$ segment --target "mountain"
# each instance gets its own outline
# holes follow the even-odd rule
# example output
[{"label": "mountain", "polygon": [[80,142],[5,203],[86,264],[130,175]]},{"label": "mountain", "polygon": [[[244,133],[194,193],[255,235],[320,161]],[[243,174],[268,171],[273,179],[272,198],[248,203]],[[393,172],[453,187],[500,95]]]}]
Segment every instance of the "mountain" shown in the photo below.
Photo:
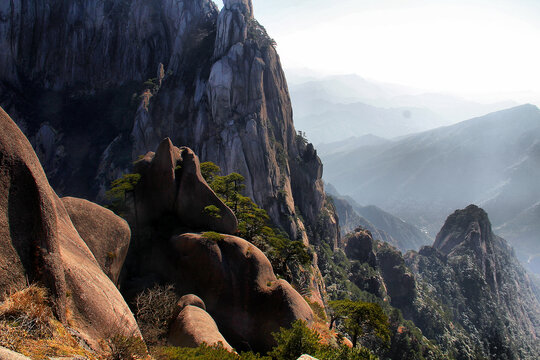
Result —
[{"label": "mountain", "polygon": [[[344,104],[334,104],[328,103],[324,104],[325,100],[317,100],[317,106],[313,105],[311,109],[319,109],[320,112],[301,116],[296,111],[296,126],[306,132],[308,138],[315,143],[333,142],[345,139],[351,136],[359,136],[370,134],[380,137],[388,138],[400,136],[438,127],[447,123],[441,119],[441,117],[428,109],[408,107],[382,108],[359,102]],[[332,131],[327,131],[330,126]]]},{"label": "mountain", "polygon": [[330,184],[326,184],[326,190],[332,197],[340,222],[340,227],[342,236],[354,231],[359,226],[371,232],[374,239],[386,242],[404,252],[408,250],[415,250],[423,246],[431,243],[432,239],[419,229],[413,225],[409,224],[373,205],[367,206],[362,206],[355,202],[352,198],[340,196],[336,189]]},{"label": "mountain", "polygon": [[[540,110],[533,105],[523,105],[445,127],[413,135],[379,146],[361,147],[348,152],[322,157],[325,164],[325,179],[335,185],[340,192],[351,196],[359,203],[374,204],[409,222],[427,230],[434,235],[450,209],[462,207],[473,201],[482,205],[492,215],[496,227],[508,223],[505,229],[510,229],[513,218],[529,219],[531,227],[535,225],[534,216],[528,217],[523,214],[540,200],[539,170]],[[517,250],[519,257],[527,261],[531,254],[540,254],[540,242],[519,238],[519,232],[508,232],[504,234]]]},{"label": "mountain", "polygon": [[[334,279],[336,285],[329,287],[331,297],[345,291],[351,297],[369,298],[388,307],[399,309],[405,319],[410,320],[421,330],[421,334],[439,346],[443,353],[434,357],[438,359],[536,359],[540,354],[540,345],[538,338],[540,331],[540,300],[536,294],[537,288],[505,240],[493,234],[488,216],[485,211],[473,204],[464,209],[456,211],[448,217],[432,246],[423,246],[419,252],[410,251],[403,255],[391,245],[374,240],[372,233],[366,229],[358,228],[344,238],[342,248],[348,263],[338,262],[320,254],[320,267],[326,279]],[[406,331],[405,325],[401,331]]]},{"label": "mountain", "polygon": [[[369,230],[359,227],[345,237],[339,250],[329,257],[323,250],[319,258],[319,266],[328,283],[335,283],[328,287],[330,297],[341,297],[343,293],[350,298],[368,299],[380,304],[394,313],[399,309],[399,315],[421,330],[421,334],[439,347],[442,353],[437,354],[436,349],[431,349],[431,354],[424,354],[425,358],[448,359],[536,359],[540,354],[538,338],[540,330],[540,301],[537,295],[537,286],[519,262],[505,240],[493,234],[488,216],[485,211],[473,204],[464,209],[456,211],[448,217],[432,246],[423,246],[419,252],[409,251],[404,255],[391,245],[374,239],[373,234]],[[402,350],[399,354],[386,354],[386,358],[408,358]],[[412,330],[403,324],[398,332],[407,333]]]},{"label": "mountain", "polygon": [[317,234],[326,229],[338,237],[337,221],[326,206],[322,180],[322,165],[313,146],[297,135],[292,118],[292,110],[286,81],[273,41],[255,18],[251,0],[226,0],[221,12],[211,0],[151,1],[127,1],[121,0],[72,2],[55,1],[5,2],[0,7],[0,45],[3,50],[0,56],[0,102],[31,141],[55,190],[62,195],[71,195],[102,201],[111,182],[130,170],[133,161],[150,151],[154,151],[164,138],[169,137],[173,143],[190,147],[205,161],[212,161],[221,168],[223,175],[236,172],[245,178],[245,194],[267,211],[273,221],[291,237],[309,243],[308,234]]},{"label": "mountain", "polygon": [[471,204],[465,209],[456,211],[447,218],[432,247],[423,247],[419,253],[411,252],[406,255],[406,262],[419,279],[431,285],[433,299],[441,302],[451,311],[451,315],[482,348],[484,353],[491,359],[537,359],[540,353],[540,303],[534,294],[533,287],[528,275],[505,240],[493,234],[490,222],[485,211]]},{"label": "mountain", "polygon": [[[369,133],[386,138],[404,135],[454,123],[517,105],[515,102],[510,101],[485,104],[467,100],[452,95],[439,93],[429,93],[403,86],[367,80],[357,75],[345,75],[310,77],[296,76],[296,71],[292,70],[288,72],[292,80],[289,84],[298,129],[306,132],[308,138],[316,144],[343,140],[351,136],[361,136]],[[327,130],[330,126],[333,130],[330,135]]]},{"label": "mountain", "polygon": [[[155,153],[150,152],[136,164],[139,181],[133,187],[133,207],[124,214],[128,222],[107,209],[85,200],[71,197],[59,198],[50,186],[38,159],[29,142],[5,112],[0,108],[0,163],[2,170],[1,183],[0,218],[5,225],[0,229],[0,324],[3,334],[0,338],[0,346],[7,346],[13,350],[40,351],[50,354],[56,344],[44,341],[58,336],[59,329],[76,337],[69,342],[82,344],[99,355],[114,351],[112,339],[119,336],[126,352],[136,342],[156,340],[156,332],[162,332],[169,344],[190,347],[220,342],[232,352],[229,342],[239,349],[267,351],[275,344],[271,334],[299,319],[312,324],[314,315],[307,302],[287,281],[277,278],[270,262],[263,252],[247,240],[227,234],[236,232],[238,221],[233,212],[213,191],[202,176],[199,159],[191,149],[174,147],[169,138],[162,141]],[[151,295],[147,305],[161,312],[158,323],[145,323],[143,312],[148,316],[148,309],[141,311],[142,300],[150,291]],[[147,287],[150,278],[155,284],[174,284],[174,292],[168,297]],[[37,312],[42,326],[30,314],[25,320],[14,321],[17,312]],[[209,205],[218,208],[219,218],[203,210]],[[36,330],[40,325],[46,329],[42,335]],[[136,299],[127,298],[128,293],[137,293]],[[56,320],[53,331],[48,318]],[[41,296],[44,304],[32,303]],[[136,241],[131,242],[132,228]],[[166,301],[165,310],[158,304]],[[71,329],[60,328],[58,323]]]},{"label": "mountain", "polygon": [[335,153],[346,152],[362,146],[375,146],[383,144],[392,141],[370,134],[360,136],[354,136],[335,142],[326,143],[322,143],[317,145],[317,149],[318,153],[322,156],[330,155]]},{"label": "mountain", "polygon": [[494,229],[495,231],[503,237],[508,238],[519,239],[519,249],[529,249],[528,253],[523,254],[523,259],[526,263],[528,268],[536,274],[540,274],[540,253],[536,251],[539,239],[538,235],[540,232],[540,203],[536,203],[530,207],[520,212],[513,218],[509,221]]}]

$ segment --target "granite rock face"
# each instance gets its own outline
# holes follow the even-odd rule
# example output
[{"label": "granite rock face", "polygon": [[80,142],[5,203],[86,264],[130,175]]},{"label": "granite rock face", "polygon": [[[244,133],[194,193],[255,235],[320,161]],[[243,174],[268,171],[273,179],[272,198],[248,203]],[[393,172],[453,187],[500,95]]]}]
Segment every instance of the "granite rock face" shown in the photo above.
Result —
[{"label": "granite rock face", "polygon": [[[237,220],[231,209],[226,206],[210,188],[201,175],[199,159],[190,148],[178,148],[172,145],[171,141],[167,138],[162,141],[155,153],[151,152],[136,163],[134,170],[142,176],[135,189],[135,194],[138,222],[144,225],[154,222],[169,214],[174,214],[179,225],[187,226],[193,229],[199,229],[210,230],[232,234],[236,232],[238,224]],[[219,217],[210,215],[205,212],[206,206],[215,206],[219,211]]]},{"label": "granite rock face", "polygon": [[[16,122],[26,124],[26,132],[37,148],[55,187],[61,194],[94,197],[101,194],[111,178],[128,167],[130,159],[154,150],[163,138],[170,137],[174,143],[189,146],[204,160],[211,160],[220,166],[224,173],[239,172],[246,178],[247,194],[268,211],[273,220],[284,228],[294,238],[303,236],[301,228],[313,228],[323,204],[322,166],[313,147],[297,139],[286,81],[275,49],[267,39],[263,28],[255,22],[251,1],[227,1],[219,16],[216,6],[209,0],[105,1],[90,0],[81,3],[9,1],[0,7],[0,46],[6,50],[0,58],[0,104],[14,112]],[[143,91],[136,89],[148,78],[155,84]],[[54,114],[63,114],[62,121],[45,121]],[[114,113],[113,106],[127,108],[123,115]],[[298,223],[299,214],[305,219],[304,227]],[[82,109],[81,102],[92,109]],[[130,100],[134,93],[142,96]],[[13,95],[23,95],[20,101]],[[89,140],[81,139],[82,132]],[[40,34],[37,38],[28,34]]]},{"label": "granite rock face", "polygon": [[233,348],[228,343],[220,332],[216,324],[210,315],[202,308],[190,305],[186,305],[174,320],[171,325],[168,335],[168,342],[171,346],[186,347],[197,347],[204,343],[208,345],[217,345],[219,342],[226,350],[233,352]]},{"label": "granite rock face", "polygon": [[89,248],[105,274],[110,278],[113,283],[117,285],[124,262],[126,258],[131,239],[131,231],[127,222],[109,210],[86,200],[68,197],[61,199],[69,215],[71,220],[77,231]]},{"label": "granite rock face", "polygon": [[51,188],[36,155],[27,139],[5,112],[0,108],[0,249],[0,293],[4,294],[10,290],[25,288],[27,281],[39,283],[50,291],[55,315],[59,320],[75,329],[93,346],[98,347],[98,340],[117,334],[140,336],[137,324],[121,294],[104,272],[88,246],[75,228],[63,203]]},{"label": "granite rock face", "polygon": [[[211,0],[187,0],[127,1],[121,0],[70,2],[56,0],[45,2],[37,1],[8,1],[0,5],[0,47],[5,50],[0,56],[0,104],[9,110],[36,148],[54,188],[60,194],[95,199],[102,199],[111,181],[129,171],[132,161],[158,147],[162,139],[168,137],[175,143],[190,147],[205,161],[212,161],[221,167],[223,174],[237,172],[245,177],[246,194],[268,212],[273,222],[284,229],[292,239],[302,239],[307,245],[322,229],[339,238],[338,224],[334,216],[323,216],[325,200],[322,180],[322,165],[313,146],[295,132],[288,88],[278,55],[264,28],[255,21],[251,0],[227,1],[220,13]],[[320,281],[312,293],[320,300],[319,288],[324,287]],[[335,245],[337,238],[327,240]]]}]

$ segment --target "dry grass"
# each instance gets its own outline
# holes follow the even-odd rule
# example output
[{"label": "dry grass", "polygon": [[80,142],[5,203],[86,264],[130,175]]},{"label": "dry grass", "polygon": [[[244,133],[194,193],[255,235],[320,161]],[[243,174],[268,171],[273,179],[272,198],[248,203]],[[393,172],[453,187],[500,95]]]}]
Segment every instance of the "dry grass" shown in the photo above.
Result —
[{"label": "dry grass", "polygon": [[33,285],[22,290],[11,294],[0,304],[0,319],[13,327],[18,328],[32,336],[37,337],[51,336],[52,330],[50,320],[53,316],[48,301],[47,290]]},{"label": "dry grass", "polygon": [[0,345],[34,359],[42,360],[48,360],[49,356],[69,356],[78,355],[83,356],[90,360],[99,360],[98,356],[83,349],[78,342],[59,321],[54,318],[49,302],[47,290],[32,284],[23,290],[9,294],[0,305]]},{"label": "dry grass", "polygon": [[106,360],[132,360],[143,359],[147,358],[147,350],[146,345],[138,336],[132,336],[114,335],[107,339],[108,354],[106,356]]}]

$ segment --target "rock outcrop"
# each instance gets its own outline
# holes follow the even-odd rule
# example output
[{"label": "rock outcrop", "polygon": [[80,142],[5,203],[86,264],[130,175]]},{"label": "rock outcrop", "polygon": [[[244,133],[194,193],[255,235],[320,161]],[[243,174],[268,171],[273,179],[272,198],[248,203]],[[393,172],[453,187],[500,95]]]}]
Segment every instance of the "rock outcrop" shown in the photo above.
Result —
[{"label": "rock outcrop", "polygon": [[205,307],[204,301],[197,296],[193,294],[189,294],[181,297],[177,304],[177,313],[178,313],[183,310],[186,306],[193,306],[198,307],[204,310],[206,310],[206,305]]},{"label": "rock outcrop", "polygon": [[0,347],[0,359],[5,360],[30,360],[29,358],[19,353],[10,350],[1,346]]},{"label": "rock outcrop", "polygon": [[[236,232],[237,221],[231,210],[223,204],[202,178],[198,158],[189,148],[175,148],[169,139],[164,139],[155,153],[149,153],[135,165],[135,169],[141,176],[134,190],[139,228],[139,237],[126,261],[126,275],[122,288],[135,294],[157,283],[174,285],[175,291],[182,296],[174,314],[178,321],[174,337],[185,339],[178,342],[195,344],[201,337],[185,329],[188,319],[186,313],[213,328],[208,318],[216,322],[219,331],[231,345],[240,350],[252,349],[258,351],[267,351],[275,344],[271,334],[299,319],[311,322],[313,318],[312,310],[302,296],[285,281],[276,278],[269,260],[256,246],[241,238],[226,234]],[[221,218],[217,219],[205,213],[204,208],[210,205],[218,206]],[[207,311],[209,315],[205,315],[192,307],[197,307]]]},{"label": "rock outcrop", "polygon": [[[171,141],[167,138],[162,141],[158,148],[156,153],[150,152],[137,162],[134,170],[142,176],[135,189],[135,194],[138,221],[144,224],[151,223],[168,214],[174,214],[180,225],[188,226],[192,229],[202,229],[231,234],[236,232],[238,224],[237,220],[231,209],[226,206],[209,187],[201,174],[199,159],[191,149],[185,147],[179,148],[172,145]],[[205,211],[208,206],[215,206],[219,211],[219,216],[214,216]]]},{"label": "rock outcrop", "polygon": [[374,268],[377,264],[377,259],[373,247],[373,238],[370,231],[360,228],[358,228],[345,239],[345,243],[344,248],[346,254],[349,259],[359,261],[363,263],[367,263]]},{"label": "rock outcrop", "polygon": [[112,282],[105,274],[89,248],[75,228],[63,203],[51,188],[37,157],[27,139],[5,112],[0,108],[0,249],[0,294],[25,287],[28,282],[38,282],[49,289],[53,303],[53,310],[58,319],[76,329],[90,344],[97,346],[97,340],[116,334],[140,336],[137,325],[126,303]]},{"label": "rock outcrop", "polygon": [[536,359],[540,354],[539,340],[540,330],[540,304],[533,291],[528,275],[505,240],[492,233],[491,224],[485,211],[471,204],[466,209],[458,210],[448,217],[433,246],[422,248],[419,253],[411,252],[406,255],[407,264],[412,268],[418,279],[429,284],[434,290],[431,296],[452,310],[453,318],[477,341],[481,341],[482,350],[489,358],[500,359],[507,358]]},{"label": "rock outcrop", "polygon": [[45,3],[33,0],[29,2],[15,1],[0,4],[0,47],[5,50],[0,56],[0,104],[9,109],[39,151],[53,186],[59,193],[92,199],[104,194],[111,181],[126,171],[137,157],[155,149],[163,138],[170,137],[174,143],[189,146],[205,161],[214,161],[225,173],[238,172],[246,178],[246,194],[268,212],[274,223],[282,227],[293,238],[309,243],[322,226],[338,237],[337,222],[330,217],[321,217],[325,201],[322,180],[322,165],[313,146],[295,132],[291,104],[286,81],[273,41],[254,17],[252,2],[248,0],[226,0],[220,13],[211,0],[103,1],[94,0],[72,3],[56,0]]},{"label": "rock outcrop", "polygon": [[174,320],[171,325],[168,335],[168,343],[173,346],[184,347],[197,347],[204,343],[208,345],[216,345],[220,343],[226,349],[232,352],[235,350],[231,347],[220,332],[216,324],[210,315],[204,310],[199,307],[186,305]]},{"label": "rock outcrop", "polygon": [[207,310],[215,320],[228,341],[236,347],[243,348],[248,343],[252,349],[270,349],[274,343],[271,333],[278,331],[280,327],[287,327],[295,320],[300,319],[311,322],[313,318],[311,309],[304,299],[284,280],[278,280],[274,274],[270,262],[258,248],[241,238],[223,235],[220,240],[208,239],[199,234],[187,233],[172,238],[170,244],[174,250],[170,257],[172,263],[176,264],[173,275],[174,283],[179,292],[195,294],[204,300]]},{"label": "rock outcrop", "polygon": [[61,199],[77,232],[87,245],[104,272],[111,280],[114,284],[118,284],[118,280],[129,248],[131,237],[131,231],[127,222],[109,210],[86,200],[69,197],[66,197]]}]

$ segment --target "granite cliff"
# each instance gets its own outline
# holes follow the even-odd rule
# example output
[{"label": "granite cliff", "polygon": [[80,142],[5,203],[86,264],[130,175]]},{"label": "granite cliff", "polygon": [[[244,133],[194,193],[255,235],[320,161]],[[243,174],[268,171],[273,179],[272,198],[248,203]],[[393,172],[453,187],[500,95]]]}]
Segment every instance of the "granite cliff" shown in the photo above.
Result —
[{"label": "granite cliff", "polygon": [[[280,227],[293,239],[300,239],[306,244],[320,241],[316,234],[325,231],[325,241],[337,246],[339,235],[337,217],[326,203],[322,180],[322,164],[313,146],[295,132],[291,104],[286,81],[274,43],[265,30],[255,19],[251,0],[226,0],[221,11],[209,0],[154,1],[92,0],[83,2],[43,1],[5,1],[0,7],[0,45],[4,50],[0,56],[0,103],[18,124],[35,148],[53,188],[60,194],[101,201],[111,181],[130,170],[132,161],[155,148],[167,136],[175,143],[190,147],[205,161],[217,163],[224,173],[238,172],[245,177],[245,193],[268,212],[273,222]],[[318,302],[324,287],[315,274],[311,288]]]},{"label": "granite cliff", "polygon": [[306,237],[304,228],[314,227],[325,199],[321,180],[322,166],[313,147],[295,133],[287,84],[273,42],[255,19],[251,1],[226,1],[222,12],[209,0],[157,1],[92,1],[83,2],[43,1],[14,1],[0,5],[0,45],[4,50],[0,58],[0,103],[29,137],[41,160],[54,188],[62,195],[76,195],[94,199],[102,196],[109,183],[128,168],[131,161],[155,148],[163,138],[170,137],[174,143],[189,146],[205,161],[214,161],[225,173],[240,172],[246,179],[246,194],[267,210],[275,222],[283,227],[293,238]]}]

